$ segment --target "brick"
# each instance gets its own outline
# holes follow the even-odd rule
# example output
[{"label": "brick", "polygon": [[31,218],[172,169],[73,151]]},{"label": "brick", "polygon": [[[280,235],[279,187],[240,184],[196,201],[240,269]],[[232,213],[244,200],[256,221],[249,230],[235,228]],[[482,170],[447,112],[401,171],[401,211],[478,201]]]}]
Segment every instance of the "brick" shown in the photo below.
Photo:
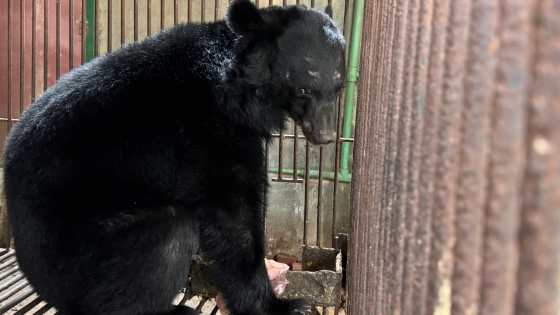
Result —
[{"label": "brick", "polygon": [[277,255],[276,256],[276,261],[282,263],[286,264],[291,267],[292,267],[292,264],[297,262],[297,258],[296,257],[279,254]]}]

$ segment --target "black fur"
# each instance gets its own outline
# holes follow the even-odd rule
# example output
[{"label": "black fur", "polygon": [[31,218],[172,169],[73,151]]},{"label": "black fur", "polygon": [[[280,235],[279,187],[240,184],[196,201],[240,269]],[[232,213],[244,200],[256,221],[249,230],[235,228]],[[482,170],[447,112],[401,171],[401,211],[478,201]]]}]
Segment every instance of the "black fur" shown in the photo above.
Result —
[{"label": "black fur", "polygon": [[30,282],[45,300],[59,309],[61,314],[129,315],[136,314],[195,314],[192,309],[172,307],[171,301],[186,282],[191,258],[200,249],[201,258],[210,264],[209,277],[223,293],[232,315],[299,314],[309,309],[307,302],[276,299],[264,266],[263,193],[267,186],[263,147],[272,132],[282,129],[286,113],[300,123],[309,140],[318,144],[331,142],[334,128],[334,104],[344,80],[344,42],[331,19],[324,13],[302,7],[257,9],[246,0],[231,3],[226,21],[178,26],[94,60],[62,78],[27,111],[9,136],[4,157],[5,187],[8,209],[20,265]]}]

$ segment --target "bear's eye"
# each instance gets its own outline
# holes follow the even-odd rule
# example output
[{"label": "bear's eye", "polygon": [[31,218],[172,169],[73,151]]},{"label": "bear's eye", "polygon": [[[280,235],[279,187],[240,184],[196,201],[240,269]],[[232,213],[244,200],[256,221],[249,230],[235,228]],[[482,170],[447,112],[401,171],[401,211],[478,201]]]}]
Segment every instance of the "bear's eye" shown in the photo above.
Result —
[{"label": "bear's eye", "polygon": [[297,88],[297,93],[300,97],[301,96],[309,94],[309,92],[306,88]]}]

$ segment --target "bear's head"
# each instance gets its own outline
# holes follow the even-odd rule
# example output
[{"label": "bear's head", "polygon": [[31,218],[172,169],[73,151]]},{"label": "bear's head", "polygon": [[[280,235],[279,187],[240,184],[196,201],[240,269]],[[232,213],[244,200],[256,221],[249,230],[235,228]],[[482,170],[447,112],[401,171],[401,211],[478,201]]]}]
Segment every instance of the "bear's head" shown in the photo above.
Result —
[{"label": "bear's head", "polygon": [[254,85],[258,94],[274,103],[274,106],[280,107],[301,126],[306,137],[312,144],[326,144],[336,141],[336,103],[344,86],[345,74],[345,40],[332,19],[332,10],[330,6],[323,12],[301,6],[271,7],[259,10],[249,0],[237,0],[230,4],[226,18],[227,26],[239,36],[238,45],[245,54],[241,59],[244,78]]}]

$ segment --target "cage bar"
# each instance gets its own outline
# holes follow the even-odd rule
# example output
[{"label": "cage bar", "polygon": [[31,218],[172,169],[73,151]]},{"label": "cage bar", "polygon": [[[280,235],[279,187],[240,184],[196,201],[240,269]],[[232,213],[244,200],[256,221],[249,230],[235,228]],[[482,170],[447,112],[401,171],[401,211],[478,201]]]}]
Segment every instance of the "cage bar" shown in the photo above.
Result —
[{"label": "cage bar", "polygon": [[108,0],[107,17],[107,37],[108,35],[107,44],[107,51],[108,53],[112,51],[113,49],[112,45],[113,27],[113,0]]}]

